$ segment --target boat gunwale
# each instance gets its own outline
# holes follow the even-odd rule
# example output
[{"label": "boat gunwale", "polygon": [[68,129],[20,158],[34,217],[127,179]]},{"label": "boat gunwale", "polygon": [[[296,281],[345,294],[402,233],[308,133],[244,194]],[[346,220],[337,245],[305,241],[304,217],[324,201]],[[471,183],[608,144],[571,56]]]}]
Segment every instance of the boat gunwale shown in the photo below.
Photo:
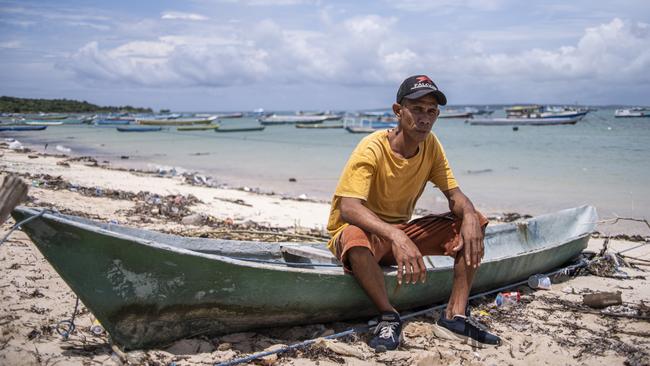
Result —
[{"label": "boat gunwale", "polygon": [[[234,265],[243,266],[259,269],[268,269],[302,273],[336,275],[346,275],[342,266],[332,267],[301,268],[281,263],[263,263],[216,254],[205,253],[200,251],[182,248],[152,240],[148,240],[131,235],[105,229],[98,226],[69,219],[60,214],[46,211],[40,219],[47,219],[57,222],[118,239],[133,242],[156,249],[165,250],[181,254],[219,261]],[[560,247],[589,236],[593,233],[593,230],[561,240],[558,244],[544,246],[512,255],[506,255],[489,259],[481,262],[481,265],[500,262],[515,257],[525,255],[532,255]],[[558,211],[533,217],[522,221],[499,224],[491,227],[491,235],[506,231],[517,230],[518,225],[527,225],[532,221],[537,219],[555,215],[559,212],[570,210],[584,209],[592,206],[585,205]],[[433,266],[432,261],[428,261],[433,267],[427,267],[426,272],[431,273],[447,271],[454,266]],[[34,208],[19,206],[15,210],[21,212],[29,212],[31,216],[38,215],[39,211]],[[395,266],[387,266],[382,268],[385,275],[396,276],[397,270]],[[290,242],[277,242],[276,245],[302,245]],[[237,243],[242,241],[226,239],[212,239],[227,242]],[[112,224],[132,229],[147,231],[147,229],[133,228],[117,224]],[[173,234],[159,233],[166,235],[181,237]]]}]

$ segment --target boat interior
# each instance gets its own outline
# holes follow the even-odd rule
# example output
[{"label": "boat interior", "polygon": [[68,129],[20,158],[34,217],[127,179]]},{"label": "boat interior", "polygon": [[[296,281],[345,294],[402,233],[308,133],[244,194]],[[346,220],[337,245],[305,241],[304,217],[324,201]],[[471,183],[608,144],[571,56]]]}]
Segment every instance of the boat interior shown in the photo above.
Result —
[{"label": "boat interior", "polygon": [[[327,248],[325,243],[261,242],[189,237],[180,236],[142,229],[133,228],[113,223],[105,223],[79,217],[47,212],[44,217],[71,225],[82,226],[87,230],[96,230],[107,235],[116,235],[143,242],[152,242],[206,254],[210,254],[246,260],[261,260],[279,262],[288,265],[307,267],[311,264],[332,266],[340,263]],[[550,247],[560,245],[590,234],[594,230],[597,219],[595,208],[591,206],[582,206],[511,223],[488,225],[485,236],[485,254],[484,261],[496,260],[505,257],[514,256],[533,251],[546,250]],[[447,257],[426,257],[425,263],[430,267],[445,267],[454,265],[452,259]],[[16,210],[30,216],[38,214],[40,209],[21,207]]]}]

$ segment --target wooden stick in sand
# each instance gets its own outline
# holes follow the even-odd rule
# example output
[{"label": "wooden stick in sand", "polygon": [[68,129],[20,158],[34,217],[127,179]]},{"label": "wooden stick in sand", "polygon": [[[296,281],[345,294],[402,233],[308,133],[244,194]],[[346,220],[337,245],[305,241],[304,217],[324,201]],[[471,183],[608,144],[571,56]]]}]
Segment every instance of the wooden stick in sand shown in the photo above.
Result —
[{"label": "wooden stick in sand", "polygon": [[28,186],[19,177],[10,174],[4,177],[2,184],[0,187],[0,224],[4,223],[13,209],[22,201],[27,197]]}]

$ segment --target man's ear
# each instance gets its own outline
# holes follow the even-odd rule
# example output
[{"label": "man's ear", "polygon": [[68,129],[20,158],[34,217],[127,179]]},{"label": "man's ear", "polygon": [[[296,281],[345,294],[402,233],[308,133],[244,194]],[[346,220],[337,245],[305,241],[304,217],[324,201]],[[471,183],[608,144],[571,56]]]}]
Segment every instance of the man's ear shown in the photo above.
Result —
[{"label": "man's ear", "polygon": [[401,115],[401,110],[402,106],[400,104],[396,103],[395,102],[392,106],[393,111],[395,115],[399,118]]}]

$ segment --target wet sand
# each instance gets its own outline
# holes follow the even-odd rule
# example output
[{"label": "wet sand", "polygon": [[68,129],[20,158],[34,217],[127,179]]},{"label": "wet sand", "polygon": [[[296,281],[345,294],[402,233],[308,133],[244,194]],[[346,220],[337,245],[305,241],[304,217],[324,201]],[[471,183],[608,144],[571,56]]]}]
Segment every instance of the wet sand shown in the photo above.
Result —
[{"label": "wet sand", "polygon": [[[589,274],[563,279],[547,291],[532,291],[526,285],[519,288],[523,295],[521,302],[512,308],[495,308],[493,295],[473,302],[473,315],[504,339],[505,344],[497,348],[479,349],[435,337],[433,331],[436,314],[414,318],[405,324],[403,344],[398,351],[376,354],[365,345],[368,335],[363,334],[338,341],[319,342],[317,346],[267,359],[261,364],[294,365],[374,365],[424,365],[441,364],[474,365],[523,365],[534,364],[557,365],[649,365],[650,326],[648,309],[650,290],[646,261],[650,260],[650,247],[645,246],[625,253],[642,261],[627,259],[639,265],[620,268],[628,274],[627,278],[597,276]],[[194,235],[211,231],[216,236],[263,240],[284,240],[292,238],[322,240],[330,204],[256,193],[256,188],[227,189],[219,184],[206,184],[205,177],[161,176],[140,172],[129,172],[88,159],[78,160],[11,151],[2,147],[0,171],[20,174],[31,184],[28,205],[49,207],[103,221],[113,220],[123,224],[156,230]],[[71,318],[75,305],[75,296],[23,232],[16,232],[0,248],[0,266],[4,274],[0,280],[0,364],[42,365],[151,364],[202,365],[225,361],[251,353],[345,330],[358,323],[321,324],[182,340],[164,349],[124,352],[111,345],[107,335],[90,333],[93,316],[81,303],[74,321],[77,329],[66,339],[57,333],[57,323]],[[612,309],[618,316],[606,315],[582,305],[582,294],[595,291],[621,291],[625,307]],[[640,242],[625,240],[609,240],[609,251],[614,252],[637,246]],[[604,238],[590,240],[589,250],[597,252],[602,248]],[[182,219],[194,215],[197,225],[183,224]],[[4,234],[13,222],[1,226]],[[155,193],[164,203],[155,203]]]}]

